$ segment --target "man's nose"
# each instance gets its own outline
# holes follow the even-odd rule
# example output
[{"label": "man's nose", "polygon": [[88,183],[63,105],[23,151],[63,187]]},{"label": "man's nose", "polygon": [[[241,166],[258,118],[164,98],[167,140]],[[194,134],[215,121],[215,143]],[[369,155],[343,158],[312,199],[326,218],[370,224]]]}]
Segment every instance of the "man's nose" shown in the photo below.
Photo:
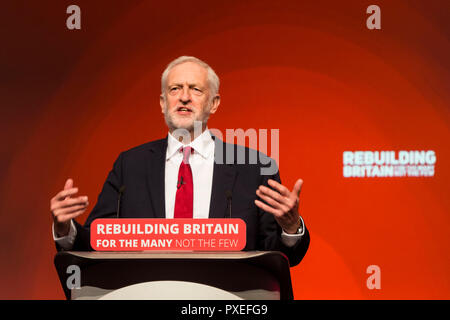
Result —
[{"label": "man's nose", "polygon": [[183,88],[181,93],[180,100],[183,104],[186,104],[190,102],[191,101],[191,97],[189,88]]}]

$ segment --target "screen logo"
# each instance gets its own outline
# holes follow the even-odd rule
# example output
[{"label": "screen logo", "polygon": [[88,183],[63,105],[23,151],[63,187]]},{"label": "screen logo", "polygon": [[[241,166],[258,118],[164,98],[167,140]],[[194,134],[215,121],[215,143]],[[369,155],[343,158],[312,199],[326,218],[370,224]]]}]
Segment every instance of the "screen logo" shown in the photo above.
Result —
[{"label": "screen logo", "polygon": [[435,151],[431,150],[414,150],[410,151],[343,151],[343,176],[346,178],[364,178],[379,177],[383,178],[394,177],[433,177],[435,173],[436,155]]}]

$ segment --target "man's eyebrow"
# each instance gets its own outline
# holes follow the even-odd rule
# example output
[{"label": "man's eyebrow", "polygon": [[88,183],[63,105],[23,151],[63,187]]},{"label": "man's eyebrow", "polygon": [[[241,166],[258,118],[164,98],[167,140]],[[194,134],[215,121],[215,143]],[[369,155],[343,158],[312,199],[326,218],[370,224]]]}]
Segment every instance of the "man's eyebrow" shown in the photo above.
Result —
[{"label": "man's eyebrow", "polygon": [[[182,83],[171,83],[173,84],[169,84],[168,87],[172,87],[176,86],[178,87],[182,87],[185,85]],[[192,83],[188,84],[189,89],[190,88],[195,87],[204,88],[200,85],[195,83]]]},{"label": "man's eyebrow", "polygon": [[203,88],[201,85],[197,84],[189,84],[189,86],[190,88],[195,87]]}]

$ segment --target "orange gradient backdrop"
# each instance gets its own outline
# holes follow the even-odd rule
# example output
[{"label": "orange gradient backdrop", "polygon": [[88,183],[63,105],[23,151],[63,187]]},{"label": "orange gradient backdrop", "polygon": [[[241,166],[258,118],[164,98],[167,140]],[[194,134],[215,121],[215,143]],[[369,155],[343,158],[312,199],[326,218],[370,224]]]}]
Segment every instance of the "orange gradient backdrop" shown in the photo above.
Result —
[{"label": "orange gradient backdrop", "polygon": [[[167,130],[159,108],[160,74],[169,61],[181,55],[194,55],[208,62],[221,78],[221,104],[218,112],[210,119],[209,127],[220,129],[280,129],[280,173],[283,183],[291,188],[298,177],[304,180],[300,209],[311,234],[311,245],[303,261],[291,270],[295,299],[450,299],[449,139],[450,51],[448,14],[450,6],[447,1],[202,1],[195,2],[135,1],[77,1],[10,3],[2,10],[1,89],[2,146],[0,193],[1,234],[0,299],[64,299],[53,263],[55,250],[51,235],[50,199],[63,187],[66,178],[72,177],[82,193],[89,196],[92,208],[112,163],[122,150],[165,136]],[[342,178],[342,152],[351,150],[435,150],[437,158],[434,178]],[[82,30],[69,31],[65,26],[66,9],[69,4],[79,4],[82,14]],[[366,29],[366,9],[372,3],[381,7],[382,30]],[[381,290],[368,290],[366,268],[373,264],[381,267]]]}]

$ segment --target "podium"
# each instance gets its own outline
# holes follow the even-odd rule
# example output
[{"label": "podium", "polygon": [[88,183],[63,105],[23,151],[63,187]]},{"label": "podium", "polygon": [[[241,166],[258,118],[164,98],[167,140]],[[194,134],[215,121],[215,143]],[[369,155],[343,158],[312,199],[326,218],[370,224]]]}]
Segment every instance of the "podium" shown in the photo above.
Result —
[{"label": "podium", "polygon": [[[67,299],[79,300],[84,299],[109,299],[188,300],[293,300],[293,294],[288,260],[285,255],[277,251],[222,252],[87,252],[63,251],[55,254],[54,263]],[[72,279],[79,275],[79,287],[74,289]]]}]

